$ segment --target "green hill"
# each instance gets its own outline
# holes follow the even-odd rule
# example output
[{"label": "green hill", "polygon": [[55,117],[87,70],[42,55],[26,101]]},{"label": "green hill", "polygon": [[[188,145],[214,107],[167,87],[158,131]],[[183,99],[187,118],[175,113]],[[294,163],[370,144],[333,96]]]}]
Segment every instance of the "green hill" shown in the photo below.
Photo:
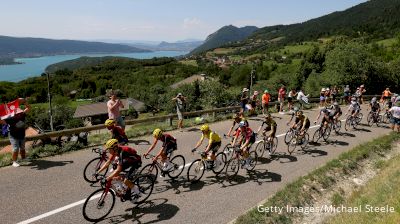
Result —
[{"label": "green hill", "polygon": [[[400,0],[371,0],[343,11],[333,13],[301,23],[286,25],[280,25],[265,27],[258,30],[244,41],[243,44],[250,45],[255,41],[260,41],[275,42],[283,44],[294,43],[303,41],[316,40],[319,38],[328,37],[339,35],[345,35],[351,37],[368,37],[374,39],[383,39],[393,37],[396,33],[400,31]],[[257,48],[260,46],[253,46]]]},{"label": "green hill", "polygon": [[226,44],[234,42],[243,40],[249,36],[255,31],[259,28],[252,26],[247,26],[240,28],[230,25],[229,26],[225,26],[220,29],[207,37],[207,38],[203,44],[193,50],[190,54],[195,54],[199,53],[215,48],[220,47]]},{"label": "green hill", "polygon": [[111,44],[99,42],[93,42],[69,40],[58,40],[38,38],[20,38],[4,36],[0,36],[0,58],[30,57],[35,57],[40,56],[62,54],[69,54],[92,53],[120,53],[143,52],[149,51],[141,49],[130,46],[119,44]]}]

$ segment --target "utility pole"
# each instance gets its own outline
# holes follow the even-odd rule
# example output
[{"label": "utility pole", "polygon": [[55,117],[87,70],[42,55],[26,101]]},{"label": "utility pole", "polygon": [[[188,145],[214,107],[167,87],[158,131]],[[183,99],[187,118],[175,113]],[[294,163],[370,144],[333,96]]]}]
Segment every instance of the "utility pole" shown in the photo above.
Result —
[{"label": "utility pole", "polygon": [[51,131],[54,131],[53,124],[52,108],[51,101],[50,87],[49,78],[49,73],[45,73],[47,78],[48,92],[49,107],[50,121],[50,125]]}]

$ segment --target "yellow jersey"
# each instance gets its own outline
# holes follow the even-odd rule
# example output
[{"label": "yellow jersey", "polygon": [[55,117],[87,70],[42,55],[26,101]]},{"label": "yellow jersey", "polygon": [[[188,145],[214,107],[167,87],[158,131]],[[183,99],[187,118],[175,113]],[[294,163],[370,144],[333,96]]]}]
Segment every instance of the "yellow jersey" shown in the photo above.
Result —
[{"label": "yellow jersey", "polygon": [[221,140],[220,136],[216,133],[212,131],[210,131],[207,135],[203,134],[202,135],[201,140],[205,139],[203,138],[208,138],[209,140],[209,144],[216,142],[221,142]]}]

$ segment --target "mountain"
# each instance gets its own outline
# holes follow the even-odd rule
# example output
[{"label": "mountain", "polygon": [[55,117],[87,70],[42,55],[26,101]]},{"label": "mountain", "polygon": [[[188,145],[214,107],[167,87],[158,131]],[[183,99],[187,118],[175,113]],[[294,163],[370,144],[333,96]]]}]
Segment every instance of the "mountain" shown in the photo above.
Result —
[{"label": "mountain", "polygon": [[318,38],[327,37],[338,35],[344,35],[352,37],[364,37],[368,36],[375,39],[383,39],[393,37],[396,33],[400,31],[400,0],[370,0],[343,11],[333,13],[301,23],[286,25],[279,25],[261,28],[255,32],[244,42],[249,43],[259,40],[263,40],[267,41],[276,40],[284,44],[310,40],[317,40]]},{"label": "mountain", "polygon": [[21,38],[5,36],[0,36],[0,58],[3,57],[13,58],[18,57],[33,57],[49,55],[64,54],[96,53],[120,53],[143,52],[148,52],[149,50],[140,49],[130,46],[119,44],[113,44],[98,42],[93,42],[69,40],[58,40],[39,38]]},{"label": "mountain", "polygon": [[52,64],[46,67],[45,72],[49,73],[53,73],[59,70],[67,69],[71,71],[74,70],[86,67],[95,66],[96,66],[106,61],[117,60],[135,60],[122,57],[104,56],[106,57],[84,57],[86,56],[75,59],[69,60],[68,60]]},{"label": "mountain", "polygon": [[222,46],[229,43],[243,40],[250,36],[253,32],[255,32],[258,28],[254,26],[247,26],[240,28],[236,27],[232,25],[228,25],[230,26],[225,26],[213,33],[208,36],[203,44],[193,50],[190,54],[194,54],[199,53],[215,48]]},{"label": "mountain", "polygon": [[190,51],[201,45],[205,41],[195,41],[183,42],[179,42],[171,43],[162,41],[157,47],[158,50],[167,50],[186,51]]}]

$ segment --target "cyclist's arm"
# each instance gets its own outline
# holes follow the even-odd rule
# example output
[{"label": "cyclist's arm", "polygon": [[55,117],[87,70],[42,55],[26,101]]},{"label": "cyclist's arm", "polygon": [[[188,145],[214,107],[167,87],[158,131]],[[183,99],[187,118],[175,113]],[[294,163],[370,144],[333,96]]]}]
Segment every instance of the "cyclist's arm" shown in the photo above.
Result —
[{"label": "cyclist's arm", "polygon": [[144,155],[145,156],[147,156],[155,147],[158,141],[158,139],[156,138],[154,138],[154,142],[153,143]]},{"label": "cyclist's arm", "polygon": [[239,148],[242,150],[246,148],[249,144],[250,140],[250,139],[251,138],[246,136],[246,140],[244,144],[241,144],[243,145]]},{"label": "cyclist's arm", "polygon": [[234,127],[234,124],[229,130],[227,134],[228,138],[229,137]]},{"label": "cyclist's arm", "polygon": [[104,170],[111,164],[115,157],[116,156],[110,156],[106,162],[106,163],[102,165],[102,167],[96,172],[100,173]]},{"label": "cyclist's arm", "polygon": [[308,118],[306,117],[305,116],[302,127],[303,130],[307,122]]},{"label": "cyclist's arm", "polygon": [[199,140],[194,148],[197,149],[202,143],[204,139],[204,134],[202,134],[202,136],[200,140]]},{"label": "cyclist's arm", "polygon": [[119,174],[122,170],[122,165],[120,164],[122,163],[118,164],[117,169],[113,171],[113,173],[109,175],[106,179],[108,181],[112,180],[112,178],[113,178],[119,175]]},{"label": "cyclist's arm", "polygon": [[[321,115],[321,112],[320,112],[317,117],[315,121],[315,123],[318,121]],[[306,120],[306,119],[305,118],[305,120]]]},{"label": "cyclist's arm", "polygon": [[263,122],[260,126],[257,131],[258,134],[263,126],[264,126],[265,122]]}]

